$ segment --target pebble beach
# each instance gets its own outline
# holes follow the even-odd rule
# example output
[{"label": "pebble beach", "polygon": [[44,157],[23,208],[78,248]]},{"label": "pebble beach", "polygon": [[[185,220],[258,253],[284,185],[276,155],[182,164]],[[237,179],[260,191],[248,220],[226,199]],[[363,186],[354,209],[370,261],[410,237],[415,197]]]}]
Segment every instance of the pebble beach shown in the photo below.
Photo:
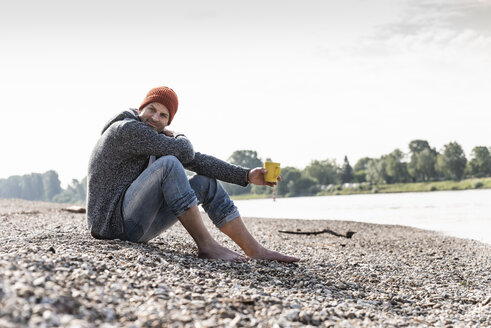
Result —
[{"label": "pebble beach", "polygon": [[[302,258],[300,262],[287,264],[274,261],[252,260],[245,262],[229,262],[197,258],[197,250],[191,238],[179,223],[146,245],[117,240],[95,240],[87,231],[85,214],[64,211],[67,205],[0,198],[0,327],[300,327],[491,327],[491,245],[442,235],[435,232],[394,225],[380,225],[346,221],[294,220],[243,218],[246,224],[256,238],[268,248]],[[240,252],[237,246],[218,231],[204,214],[204,221],[220,244]],[[287,234],[278,231],[316,232],[328,229],[340,234]],[[342,237],[350,231],[354,233],[351,238]]]}]

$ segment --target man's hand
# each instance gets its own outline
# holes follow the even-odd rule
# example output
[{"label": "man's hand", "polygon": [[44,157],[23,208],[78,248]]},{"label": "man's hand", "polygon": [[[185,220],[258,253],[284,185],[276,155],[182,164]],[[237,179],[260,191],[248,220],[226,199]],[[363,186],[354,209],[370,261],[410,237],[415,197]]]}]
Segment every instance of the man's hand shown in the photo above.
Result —
[{"label": "man's hand", "polygon": [[165,127],[163,132],[166,136],[170,137],[174,137],[175,135],[174,131],[170,130],[166,128]]},{"label": "man's hand", "polygon": [[[278,182],[269,182],[265,181],[264,176],[264,174],[268,171],[264,168],[262,167],[258,167],[253,169],[249,172],[249,182],[256,185],[266,185],[272,187],[273,187],[278,184],[276,183]],[[281,181],[281,177],[278,177],[278,181]]]}]

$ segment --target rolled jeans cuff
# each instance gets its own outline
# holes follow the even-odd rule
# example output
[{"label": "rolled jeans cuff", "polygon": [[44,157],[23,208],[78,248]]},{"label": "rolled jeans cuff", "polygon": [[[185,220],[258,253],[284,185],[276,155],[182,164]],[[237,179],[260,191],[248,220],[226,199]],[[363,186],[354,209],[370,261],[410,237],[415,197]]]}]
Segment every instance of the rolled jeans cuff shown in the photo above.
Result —
[{"label": "rolled jeans cuff", "polygon": [[185,193],[182,197],[171,204],[169,204],[169,206],[176,217],[180,217],[183,215],[190,209],[198,204],[198,201],[193,191]]},{"label": "rolled jeans cuff", "polygon": [[232,212],[231,212],[227,215],[217,220],[213,220],[214,223],[217,228],[221,228],[234,219],[240,216],[240,214],[237,208],[234,208]]}]

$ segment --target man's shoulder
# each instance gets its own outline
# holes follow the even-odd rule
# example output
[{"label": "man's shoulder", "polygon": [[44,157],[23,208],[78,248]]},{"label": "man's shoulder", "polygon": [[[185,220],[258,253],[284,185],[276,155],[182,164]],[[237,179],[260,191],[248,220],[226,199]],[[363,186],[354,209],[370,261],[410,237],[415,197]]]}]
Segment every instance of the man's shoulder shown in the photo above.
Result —
[{"label": "man's shoulder", "polygon": [[129,109],[119,113],[110,119],[105,125],[102,131],[103,134],[105,132],[112,127],[116,127],[126,123],[129,122],[137,122],[139,121],[137,111],[134,109]]},{"label": "man's shoulder", "polygon": [[107,138],[113,140],[117,139],[124,144],[133,144],[141,142],[143,140],[147,140],[154,137],[158,133],[150,127],[139,120],[130,117],[126,117],[116,121],[114,121],[111,125],[110,124],[100,137]]}]

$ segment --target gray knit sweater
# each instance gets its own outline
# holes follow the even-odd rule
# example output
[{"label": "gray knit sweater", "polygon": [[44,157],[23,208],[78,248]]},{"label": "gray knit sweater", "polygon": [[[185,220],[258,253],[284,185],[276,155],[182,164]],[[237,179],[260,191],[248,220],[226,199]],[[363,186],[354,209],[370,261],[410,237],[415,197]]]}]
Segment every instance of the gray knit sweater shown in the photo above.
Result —
[{"label": "gray knit sweater", "polygon": [[191,143],[185,136],[169,137],[162,133],[158,133],[140,120],[135,109],[129,109],[117,115],[106,124],[99,139],[94,148],[90,158],[88,171],[87,222],[92,235],[97,238],[113,239],[117,238],[124,239],[124,227],[121,207],[123,195],[132,182],[139,176],[146,167],[149,156],[153,155],[157,157],[168,155],[173,155],[182,163],[185,168],[198,174],[243,186],[247,185],[245,179],[248,169],[228,163],[211,156],[195,152]]}]

